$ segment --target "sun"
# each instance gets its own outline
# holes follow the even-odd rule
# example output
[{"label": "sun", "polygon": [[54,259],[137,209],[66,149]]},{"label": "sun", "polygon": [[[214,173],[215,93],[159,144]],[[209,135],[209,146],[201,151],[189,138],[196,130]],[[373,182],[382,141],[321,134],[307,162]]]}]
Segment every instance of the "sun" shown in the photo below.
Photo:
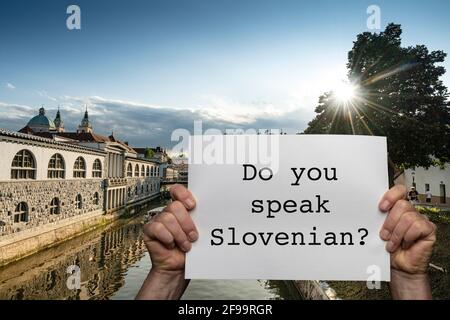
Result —
[{"label": "sun", "polygon": [[341,104],[348,104],[355,100],[357,97],[357,87],[353,84],[348,82],[342,81],[335,86],[333,90],[333,94],[337,102]]}]

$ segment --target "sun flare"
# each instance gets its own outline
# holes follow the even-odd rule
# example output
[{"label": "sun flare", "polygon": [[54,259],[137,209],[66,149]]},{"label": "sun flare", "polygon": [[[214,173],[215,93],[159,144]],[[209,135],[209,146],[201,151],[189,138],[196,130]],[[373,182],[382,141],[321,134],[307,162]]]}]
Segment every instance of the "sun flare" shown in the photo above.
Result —
[{"label": "sun flare", "polygon": [[336,100],[341,104],[346,104],[350,103],[357,98],[357,88],[354,84],[347,82],[342,81],[338,84],[337,84],[333,90],[333,93]]}]

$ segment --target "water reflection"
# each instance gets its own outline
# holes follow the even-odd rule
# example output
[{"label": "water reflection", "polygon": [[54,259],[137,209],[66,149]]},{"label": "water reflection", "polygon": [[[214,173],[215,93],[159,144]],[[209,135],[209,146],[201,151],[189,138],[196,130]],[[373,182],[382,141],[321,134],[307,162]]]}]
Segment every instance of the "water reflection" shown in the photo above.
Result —
[{"label": "water reflection", "polygon": [[[143,257],[145,250],[141,233],[143,220],[139,218],[126,223],[122,221],[112,226],[86,234],[7,266],[0,270],[0,299],[107,299],[124,284],[124,276],[128,267]],[[65,271],[72,265],[80,266],[81,276],[81,288],[77,290],[69,290],[66,284],[70,274]]]},{"label": "water reflection", "polygon": [[[150,260],[146,251],[142,236],[143,216],[130,220],[120,220],[111,225],[80,236],[0,269],[0,299],[133,299],[138,291],[150,268]],[[192,281],[183,299],[295,299],[299,297],[285,282],[249,281]],[[65,270],[72,265],[80,266],[81,276],[81,288],[77,290],[70,290],[66,284],[70,274]]]}]

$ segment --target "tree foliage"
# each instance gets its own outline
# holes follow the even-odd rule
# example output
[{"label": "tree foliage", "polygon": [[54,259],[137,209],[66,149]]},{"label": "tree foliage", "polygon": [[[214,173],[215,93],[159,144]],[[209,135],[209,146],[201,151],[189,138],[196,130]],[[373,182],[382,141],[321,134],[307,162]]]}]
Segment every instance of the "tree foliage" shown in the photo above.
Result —
[{"label": "tree foliage", "polygon": [[144,155],[146,159],[150,159],[154,157],[154,151],[150,148],[146,148],[145,151],[145,155]]},{"label": "tree foliage", "polygon": [[428,167],[439,162],[448,162],[450,158],[450,105],[448,99],[448,91],[440,78],[447,71],[439,64],[445,61],[446,54],[442,51],[429,51],[425,45],[401,47],[401,38],[402,30],[400,25],[389,24],[384,32],[376,33],[366,32],[358,35],[352,49],[348,54],[348,80],[357,87],[357,95],[346,105],[339,105],[334,98],[334,92],[327,92],[319,98],[319,104],[314,112],[318,115],[310,122],[305,134],[352,134],[386,136],[388,140],[388,150],[390,158],[398,167],[408,168],[418,166]]}]

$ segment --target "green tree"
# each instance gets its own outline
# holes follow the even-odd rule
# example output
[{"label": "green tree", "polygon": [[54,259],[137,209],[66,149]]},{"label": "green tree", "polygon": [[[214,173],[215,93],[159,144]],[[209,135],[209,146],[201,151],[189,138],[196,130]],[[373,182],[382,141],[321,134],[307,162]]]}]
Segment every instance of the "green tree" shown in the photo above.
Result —
[{"label": "green tree", "polygon": [[402,30],[400,25],[389,24],[384,32],[376,33],[366,32],[358,35],[353,47],[348,54],[348,80],[355,88],[354,95],[346,101],[338,100],[335,92],[327,92],[319,98],[319,104],[315,111],[317,115],[309,124],[305,134],[352,134],[386,136],[388,140],[388,148],[389,156],[393,163],[402,169],[420,166],[428,167],[437,163],[448,162],[450,158],[450,105],[448,101],[448,90],[440,79],[445,73],[445,68],[440,65],[445,60],[446,54],[442,51],[429,51],[425,45],[401,47],[401,38]]},{"label": "green tree", "polygon": [[150,159],[154,157],[154,151],[150,148],[146,148],[145,151],[145,158]]}]

